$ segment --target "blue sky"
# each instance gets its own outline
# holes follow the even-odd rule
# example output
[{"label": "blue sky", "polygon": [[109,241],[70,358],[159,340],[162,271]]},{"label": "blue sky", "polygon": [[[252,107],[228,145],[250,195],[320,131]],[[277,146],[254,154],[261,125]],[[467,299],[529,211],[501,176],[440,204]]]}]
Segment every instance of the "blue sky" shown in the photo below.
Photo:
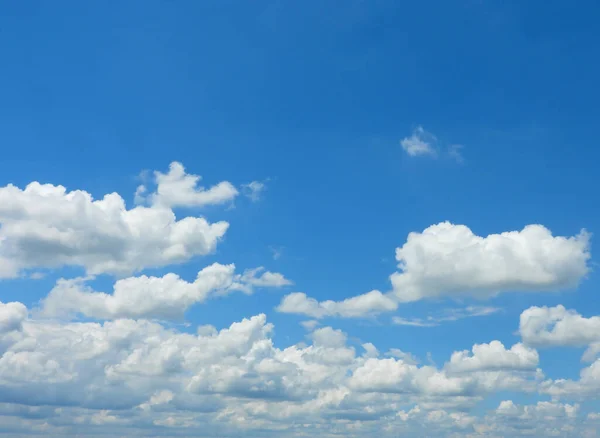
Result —
[{"label": "blue sky", "polygon": [[[431,436],[515,436],[527,429],[545,437],[553,426],[537,420],[543,409],[551,409],[559,425],[569,421],[573,430],[559,429],[559,436],[583,436],[598,427],[600,406],[583,388],[591,384],[579,375],[585,369],[600,382],[600,362],[581,362],[582,353],[600,342],[600,304],[595,298],[599,285],[594,248],[600,218],[597,134],[600,65],[595,56],[600,39],[597,3],[582,0],[575,6],[560,1],[424,1],[420,2],[144,1],[94,3],[66,1],[57,3],[34,1],[2,4],[0,18],[0,205],[0,302],[26,305],[26,315],[14,306],[4,312],[7,341],[2,341],[0,383],[7,395],[0,402],[8,436],[26,436],[45,424],[52,436],[111,433],[174,436],[300,436],[295,424],[325,425],[319,434],[387,433],[390,427],[418,437],[426,429]],[[276,400],[236,392],[246,379],[218,391],[213,386],[224,377],[203,375],[213,364],[180,365],[214,385],[192,391],[182,382],[148,388],[135,380],[125,382],[141,401],[170,390],[169,408],[115,408],[101,400],[121,397],[106,383],[98,396],[91,381],[46,376],[32,358],[23,357],[22,373],[39,375],[39,384],[56,391],[85,387],[89,398],[69,402],[73,412],[57,414],[61,400],[37,402],[29,394],[38,389],[13,377],[17,334],[41,341],[32,327],[56,323],[56,340],[77,321],[113,324],[131,318],[173,328],[178,336],[209,324],[220,330],[262,313],[275,330],[267,336],[273,360],[290,363],[286,348],[354,349],[347,382],[331,376],[299,396]],[[432,366],[446,378],[452,379],[451,354],[497,340],[508,350],[519,342],[540,360],[512,351],[516,359],[510,365],[479,358],[476,374],[504,373],[497,379],[522,378],[524,383],[469,394],[466,405],[421,386],[408,398],[367,378],[369,366]],[[111,304],[89,304],[121,279],[176,274],[190,284],[200,270],[213,264],[235,264],[238,286],[217,286],[214,298],[197,298],[185,305],[183,319],[143,311]],[[56,198],[47,201],[22,191],[32,181],[88,192],[96,201],[113,192],[123,198],[126,211],[173,212],[177,220],[187,217],[230,224],[212,245],[193,244],[196,234],[142,237],[115,237],[128,222],[95,210],[96,204]],[[483,238],[540,224],[550,234],[518,239],[504,248],[457,238],[442,255],[421,238],[429,227],[446,222]],[[291,293],[303,292],[308,300],[340,302],[378,289],[385,311],[362,306],[360,315],[320,314],[280,306]],[[172,162],[183,164],[187,175],[201,175],[205,189],[227,181],[212,201],[200,201],[199,188],[176,186],[175,194],[162,195],[156,172],[167,176]],[[565,330],[525,332],[523,313],[534,306],[551,308]],[[390,274],[401,272],[395,249],[407,247],[409,233],[416,233],[416,255],[407,262],[402,288],[390,283]],[[305,405],[320,399],[319,391],[349,391],[344,402],[321,415]],[[257,402],[278,413],[284,405],[299,410],[289,422],[268,420],[254,411]],[[122,371],[123,363],[151,367],[133,355],[104,357],[98,362]],[[72,371],[89,365],[62,361],[55,351],[28,352]],[[93,275],[76,294],[58,288],[57,280]],[[182,402],[190,391],[208,405],[225,407],[209,414]],[[412,353],[420,365],[388,361],[390,348]],[[378,364],[362,358],[364,342],[379,349]],[[152,286],[129,283],[123,294],[151,294]],[[277,279],[242,274],[256,266],[283,276]],[[186,255],[173,256],[169,246],[175,240],[188,249]],[[238,424],[222,412],[243,412],[248,423]],[[165,286],[156,297],[175,300],[176,291]],[[399,398],[372,403],[368,396],[377,393]],[[147,198],[136,205],[133,195],[144,184]],[[586,245],[578,235],[583,228],[592,235]],[[149,338],[139,335],[138,348],[148,348]],[[437,318],[436,326],[421,327],[428,317]],[[259,366],[241,374],[261,377]],[[335,333],[326,327],[344,332],[344,348]],[[358,411],[377,417],[360,422]],[[426,149],[410,154],[416,140]],[[305,328],[300,323],[318,319],[318,325]],[[173,197],[187,191],[189,198],[176,202]],[[571,379],[568,389],[556,379]],[[419,298],[405,299],[410,288]],[[289,369],[278,377],[287,383]],[[544,378],[532,375],[540,367]]]}]

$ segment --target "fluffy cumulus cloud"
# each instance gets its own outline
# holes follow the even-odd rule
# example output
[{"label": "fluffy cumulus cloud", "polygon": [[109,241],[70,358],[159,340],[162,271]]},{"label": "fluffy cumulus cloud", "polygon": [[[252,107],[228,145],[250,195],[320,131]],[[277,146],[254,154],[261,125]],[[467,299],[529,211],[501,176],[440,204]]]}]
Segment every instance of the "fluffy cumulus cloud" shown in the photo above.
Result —
[{"label": "fluffy cumulus cloud", "polygon": [[476,235],[466,226],[444,222],[429,227],[422,232],[410,233],[405,244],[395,250],[400,271],[391,275],[393,294],[400,302],[414,301],[427,298],[467,295],[484,298],[508,291],[533,291],[556,290],[576,287],[588,272],[589,248],[589,235],[584,231],[573,237],[553,236],[550,230],[541,225],[528,225],[520,231],[505,232],[484,237]]},{"label": "fluffy cumulus cloud", "polygon": [[556,399],[584,399],[588,398],[595,399],[600,391],[600,359],[596,359],[590,366],[583,368],[580,372],[580,376],[578,380],[568,379],[549,379],[542,382],[540,389],[541,393],[549,395]]},{"label": "fluffy cumulus cloud", "polygon": [[490,410],[481,423],[476,425],[477,436],[501,437],[510,436],[527,436],[546,437],[555,436],[559,437],[586,436],[589,424],[584,424],[581,420],[579,405],[546,401],[542,401],[529,405],[519,405],[510,400],[502,400],[495,410]]},{"label": "fluffy cumulus cloud", "polygon": [[400,143],[404,151],[410,156],[420,156],[424,155],[435,156],[437,155],[436,145],[437,141],[436,137],[432,134],[426,131],[422,126],[419,126],[413,130],[412,136],[402,139]]},{"label": "fluffy cumulus cloud", "polygon": [[581,346],[600,341],[600,316],[584,317],[573,310],[567,310],[562,304],[554,307],[530,307],[520,314],[519,331],[522,338],[527,344],[538,346]]},{"label": "fluffy cumulus cloud", "polygon": [[524,342],[537,347],[577,347],[588,346],[582,357],[583,361],[592,362],[600,353],[600,316],[584,317],[574,310],[567,310],[562,304],[554,307],[531,307],[520,313],[519,332]]},{"label": "fluffy cumulus cloud", "polygon": [[502,311],[501,308],[490,306],[467,306],[464,308],[449,308],[437,314],[427,316],[426,318],[416,318],[414,317],[408,318],[397,316],[392,317],[392,322],[397,325],[402,325],[418,327],[434,327],[446,322],[451,322],[473,317],[479,317],[491,315]]},{"label": "fluffy cumulus cloud", "polygon": [[[156,186],[156,192],[149,195],[149,201],[151,204],[168,208],[179,207],[199,207],[222,204],[233,200],[238,194],[238,190],[229,182],[225,181],[217,184],[207,189],[199,185],[201,179],[200,175],[188,174],[182,164],[178,162],[172,162],[167,173],[163,173],[155,170],[154,175]],[[138,195],[145,193],[147,189],[144,185],[138,188]]]},{"label": "fluffy cumulus cloud", "polygon": [[283,313],[290,313],[303,314],[315,318],[321,318],[327,316],[354,317],[364,316],[370,314],[396,310],[397,306],[395,301],[376,290],[338,302],[330,300],[320,302],[300,292],[295,292],[284,297],[277,310]]},{"label": "fluffy cumulus cloud", "polygon": [[535,370],[539,362],[538,352],[519,343],[514,345],[510,349],[506,349],[502,343],[498,341],[493,341],[488,344],[477,344],[473,346],[472,352],[466,351],[462,351],[453,353],[449,362],[446,367],[450,371],[457,373],[470,373],[476,371],[498,371],[506,369],[513,370]]},{"label": "fluffy cumulus cloud", "polygon": [[201,270],[193,282],[187,282],[172,272],[161,277],[144,276],[121,279],[116,282],[112,294],[94,291],[85,284],[85,279],[79,278],[59,281],[42,303],[41,315],[55,317],[78,314],[97,319],[138,318],[182,319],[186,310],[194,304],[205,301],[212,295],[221,295],[234,291],[241,291],[250,295],[256,287],[282,287],[292,283],[281,274],[269,272],[261,268],[246,271],[242,274],[235,274],[235,266],[216,263]]},{"label": "fluffy cumulus cloud", "polygon": [[[87,433],[133,436],[150,427],[160,427],[175,436],[237,436],[241,433],[257,436],[297,436],[301,433],[356,436],[377,432],[390,437],[402,430],[413,433],[424,427],[434,436],[447,436],[451,433],[476,433],[478,419],[466,412],[484,397],[498,390],[533,392],[541,379],[536,371],[537,353],[518,344],[507,350],[498,342],[473,347],[473,353],[457,352],[443,368],[419,364],[410,355],[395,349],[383,355],[371,343],[354,347],[345,332],[329,327],[318,328],[307,335],[309,342],[277,348],[273,342],[274,327],[263,314],[244,319],[220,330],[208,326],[199,327],[196,333],[178,331],[147,320],[118,319],[101,323],[60,321],[32,318],[21,303],[0,304],[0,395],[0,415],[7,417],[2,427],[13,425],[18,431],[32,433],[43,427],[47,436],[69,436],[84,426]],[[554,416],[561,411],[548,409]]]},{"label": "fluffy cumulus cloud", "polygon": [[32,182],[22,189],[10,184],[0,188],[0,278],[13,277],[28,268],[52,268],[66,265],[83,267],[89,275],[106,273],[124,276],[148,267],[159,267],[187,261],[193,257],[212,253],[230,225],[224,221],[211,223],[201,216],[177,219],[172,207],[181,206],[201,206],[221,203],[234,197],[237,192],[230,183],[223,182],[207,190],[195,187],[199,177],[185,174],[182,164],[172,163],[168,174],[156,173],[157,191],[149,195],[150,205],[127,208],[125,200],[117,193],[107,194],[97,200],[88,192],[81,190],[68,191],[64,186]]},{"label": "fluffy cumulus cloud", "polygon": [[[518,291],[529,292],[552,291],[575,288],[589,272],[588,262],[590,258],[589,235],[585,230],[572,237],[555,236],[543,225],[528,225],[520,231],[505,232],[484,237],[475,234],[466,226],[443,222],[429,227],[422,232],[411,232],[404,245],[396,249],[396,258],[399,270],[390,276],[392,291],[385,293],[374,291],[338,302],[330,301],[319,302],[301,293],[286,296],[279,307],[279,311],[303,314],[316,318],[326,316],[356,317],[395,310],[399,304],[427,299],[454,298],[491,298],[501,293]],[[402,324],[428,326],[436,325],[436,321],[424,321],[412,319],[398,318],[397,323]]]}]

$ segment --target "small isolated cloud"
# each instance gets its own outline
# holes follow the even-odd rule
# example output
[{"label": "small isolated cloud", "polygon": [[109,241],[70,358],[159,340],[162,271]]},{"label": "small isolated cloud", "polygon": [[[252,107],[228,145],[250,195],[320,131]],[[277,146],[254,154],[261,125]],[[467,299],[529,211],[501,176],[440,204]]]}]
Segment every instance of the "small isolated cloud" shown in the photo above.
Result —
[{"label": "small isolated cloud", "polygon": [[245,196],[249,198],[252,202],[256,202],[260,200],[265,191],[267,187],[265,182],[255,181],[246,184],[242,184],[242,191]]},{"label": "small isolated cloud", "polygon": [[[222,204],[231,201],[238,195],[238,191],[230,182],[226,181],[221,182],[207,189],[207,188],[200,186],[201,176],[187,173],[183,165],[178,162],[171,162],[168,173],[163,173],[159,171],[154,171],[154,176],[157,187],[156,193],[153,193],[150,197],[150,201],[154,205],[170,208],[179,207],[199,207]],[[144,186],[140,186],[136,191],[136,195],[140,196],[144,194],[146,190]]]},{"label": "small isolated cloud", "polygon": [[284,248],[282,247],[269,246],[269,250],[271,251],[273,259],[276,260],[277,260],[282,256]]},{"label": "small isolated cloud", "polygon": [[437,156],[436,146],[437,140],[435,136],[425,130],[422,126],[418,126],[413,132],[412,135],[401,140],[401,146],[409,156],[423,156],[421,155]]},{"label": "small isolated cloud", "polygon": [[438,141],[437,137],[432,133],[427,131],[421,126],[417,126],[409,137],[406,137],[400,141],[401,146],[408,155],[412,157],[421,156],[428,156],[436,158],[442,149],[446,151],[448,157],[460,164],[464,164],[465,160],[462,152],[464,148],[464,146],[460,144],[451,144],[447,146]]},{"label": "small isolated cloud", "polygon": [[468,306],[464,308],[455,308],[447,309],[437,315],[429,316],[426,318],[404,318],[396,316],[392,318],[393,324],[420,327],[434,327],[439,325],[444,322],[451,322],[466,318],[490,315],[501,311],[502,309],[496,307],[484,306]]},{"label": "small isolated cloud", "polygon": [[309,331],[311,331],[315,329],[319,324],[319,321],[315,320],[307,320],[301,322],[302,327]]},{"label": "small isolated cloud", "polygon": [[448,147],[448,153],[450,157],[460,164],[464,164],[465,160],[463,156],[462,151],[464,148],[464,146],[459,144],[453,144]]}]

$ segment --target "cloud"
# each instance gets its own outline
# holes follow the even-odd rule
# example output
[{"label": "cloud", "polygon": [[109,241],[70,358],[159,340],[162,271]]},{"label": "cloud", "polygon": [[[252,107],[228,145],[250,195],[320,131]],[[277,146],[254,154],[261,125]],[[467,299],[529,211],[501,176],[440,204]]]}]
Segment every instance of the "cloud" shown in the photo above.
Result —
[{"label": "cloud", "polygon": [[420,362],[415,356],[410,353],[401,350],[397,348],[392,348],[384,355],[395,358],[400,359],[404,362],[411,365],[418,365]]},{"label": "cloud", "polygon": [[588,318],[582,316],[574,310],[567,310],[562,304],[554,307],[531,307],[523,311],[520,316],[519,327],[519,332],[524,342],[530,345],[541,347],[564,346],[584,346],[596,342],[600,342],[600,316],[595,316]]},{"label": "cloud", "polygon": [[440,315],[429,316],[425,319],[419,318],[404,318],[397,316],[392,317],[392,322],[397,325],[403,325],[421,327],[432,327],[440,325],[443,322],[450,322],[472,317],[485,316],[499,312],[503,309],[489,306],[468,306],[464,308],[458,308],[446,309]]},{"label": "cloud", "polygon": [[301,322],[302,327],[309,331],[311,331],[315,329],[319,324],[319,321],[315,320],[307,320]]},{"label": "cloud", "polygon": [[178,162],[171,162],[168,173],[163,173],[159,171],[154,171],[154,176],[157,187],[156,192],[149,195],[149,200],[152,205],[160,206],[168,208],[181,207],[199,207],[222,204],[233,200],[238,194],[237,189],[230,183],[226,181],[221,182],[207,189],[198,185],[201,179],[199,175],[190,174],[186,173],[184,166]]},{"label": "cloud", "polygon": [[283,247],[279,247],[269,246],[269,250],[271,251],[273,259],[276,260],[277,260],[282,256],[284,248]]},{"label": "cloud", "polygon": [[446,370],[455,373],[470,373],[476,371],[528,370],[535,371],[539,363],[539,355],[536,351],[519,343],[514,345],[508,350],[504,346],[500,341],[493,341],[488,344],[477,344],[472,347],[472,353],[466,350],[453,353],[449,363],[445,365]]},{"label": "cloud", "polygon": [[434,135],[424,130],[422,126],[418,126],[413,132],[412,135],[401,140],[401,145],[405,152],[410,156],[423,156],[421,155],[437,156],[437,152],[435,147],[437,140]]},{"label": "cloud", "polygon": [[387,358],[383,359],[375,358],[367,358],[364,363],[355,370],[349,380],[349,387],[360,392],[390,394],[414,394],[445,397],[471,396],[504,390],[535,391],[538,374],[528,369],[524,374],[521,367],[510,367],[508,363],[503,367],[491,367],[481,363],[469,364],[473,371],[468,374],[457,374],[452,370],[438,369],[433,366],[418,366],[412,363],[407,363],[403,359]]},{"label": "cloud", "polygon": [[23,322],[28,316],[27,308],[21,302],[16,302],[4,303],[0,302],[0,334],[2,334],[16,330],[20,330]]},{"label": "cloud", "polygon": [[277,309],[280,313],[289,313],[300,314],[319,319],[328,316],[351,317],[361,317],[382,312],[395,310],[398,306],[395,302],[377,290],[368,293],[341,301],[337,302],[331,300],[320,302],[300,292],[293,293],[284,297]]},{"label": "cloud", "polygon": [[564,379],[548,380],[544,381],[540,386],[540,392],[551,396],[555,399],[565,398],[572,399],[576,399],[595,398],[600,390],[600,359],[596,359],[589,367],[583,368],[580,372],[580,376],[579,380]]},{"label": "cloud", "polygon": [[[241,290],[246,290],[246,286],[265,287],[280,287],[292,285],[293,282],[285,278],[282,274],[265,271],[265,267],[258,267],[250,270],[246,270],[239,279],[237,286]],[[251,294],[252,289],[248,289]]]},{"label": "cloud", "polygon": [[582,357],[582,361],[591,362],[600,354],[600,316],[584,317],[573,310],[567,310],[562,304],[554,307],[530,307],[520,314],[519,333],[526,344],[542,348],[566,346],[575,347],[588,346]]},{"label": "cloud", "polygon": [[[159,192],[151,197],[155,202],[149,207],[138,206],[127,210],[124,199],[116,193],[108,194],[96,201],[91,194],[81,190],[69,191],[63,186],[32,182],[23,189],[10,185],[0,188],[0,278],[15,277],[24,269],[39,268],[57,268],[63,266],[81,266],[91,275],[106,273],[123,276],[151,267],[158,267],[184,262],[196,256],[212,253],[230,225],[223,221],[210,224],[204,217],[187,217],[177,220],[170,207],[174,205],[208,203],[223,199],[222,190],[209,190],[210,194],[201,194],[185,189],[190,187],[190,176],[181,176],[182,166],[172,165],[170,174],[159,176]],[[177,182],[182,179],[185,183],[180,186]],[[182,188],[183,192],[177,192],[178,187]]]},{"label": "cloud", "polygon": [[425,320],[418,318],[405,318],[397,316],[393,316],[392,319],[393,324],[398,325],[410,326],[417,327],[433,327],[438,325],[438,323],[432,320]]},{"label": "cloud", "polygon": [[[235,198],[224,182],[206,189],[198,186],[199,179],[174,163],[166,174],[154,172],[155,192],[145,187],[137,191],[139,206],[128,209],[121,195],[112,193],[97,201],[86,192],[33,182],[23,190],[13,186],[0,187],[0,269],[5,276],[22,274],[25,280],[56,266],[84,267],[86,276],[59,280],[37,309],[30,310],[21,302],[0,303],[0,434],[15,436],[75,436],[83,431],[90,436],[261,436],[265,437],[320,436],[426,436],[434,438],[468,436],[583,436],[596,428],[596,416],[581,417],[579,405],[564,402],[593,400],[600,390],[600,351],[596,316],[586,317],[563,307],[533,307],[522,312],[519,327],[523,342],[508,347],[496,340],[472,345],[456,340],[459,350],[432,362],[423,365],[405,346],[414,345],[423,356],[427,350],[414,339],[388,337],[381,352],[378,345],[354,337],[337,328],[321,325],[323,317],[361,317],[396,311],[401,303],[415,300],[463,297],[488,298],[503,292],[556,290],[576,286],[589,271],[589,236],[556,237],[540,225],[487,237],[477,236],[464,226],[442,223],[410,236],[396,252],[400,270],[392,275],[392,290],[387,293],[376,290],[340,301],[316,300],[299,291],[285,296],[277,310],[308,315],[301,343],[286,343],[264,313],[260,313],[217,328],[223,318],[210,318],[200,325],[176,324],[192,305],[236,292],[252,294],[260,288],[281,288],[293,284],[284,275],[259,267],[238,272],[233,264],[211,263],[190,280],[173,273],[157,276],[132,274],[151,266],[162,267],[212,252],[229,227],[226,222],[211,224],[201,217],[176,218],[173,208],[219,205]],[[587,345],[585,359],[593,362],[581,370],[579,379],[547,379],[539,367],[538,347]],[[425,325],[491,314],[500,310],[493,306],[474,305],[447,309],[423,318],[395,318],[396,322]],[[480,402],[506,392],[553,399],[521,406],[508,399],[482,417]],[[93,290],[91,280],[101,273],[120,275],[108,293]],[[449,354],[457,346],[444,345]],[[371,330],[361,330],[361,338]]]},{"label": "cloud", "polygon": [[[403,246],[396,249],[396,258],[399,270],[391,275],[392,290],[385,294],[376,290],[339,301],[318,301],[300,292],[285,296],[278,308],[280,312],[301,314],[316,318],[328,316],[349,317],[360,317],[396,310],[400,303],[429,299],[469,297],[479,299],[487,299],[506,292],[533,292],[554,291],[575,288],[589,272],[588,262],[590,258],[589,235],[585,230],[572,237],[555,236],[543,225],[528,225],[521,230],[489,235],[485,237],[476,235],[466,226],[443,222],[426,228],[423,232],[411,232]],[[470,316],[477,316],[477,311],[482,311],[481,315],[492,313],[497,309],[473,306],[464,314],[446,315],[445,320],[452,320]],[[422,326],[431,326],[440,321],[409,319],[396,317],[395,323]]]},{"label": "cloud", "polygon": [[540,401],[531,405],[519,405],[510,400],[503,400],[496,409],[490,412],[474,426],[479,436],[534,436],[538,437],[547,436],[585,436],[581,427],[581,420],[578,416],[581,407],[577,404],[565,404],[556,402]]},{"label": "cloud", "polygon": [[503,292],[557,290],[576,287],[588,272],[589,248],[589,235],[584,231],[573,237],[553,236],[549,230],[541,225],[528,225],[522,230],[489,235],[485,237],[477,236],[466,226],[444,222],[429,227],[420,233],[414,232],[409,234],[407,241],[403,246],[396,249],[396,258],[400,271],[391,275],[394,296],[400,303],[447,296],[471,296],[479,298],[488,298]]},{"label": "cloud", "polygon": [[520,406],[515,404],[510,400],[501,401],[495,412],[498,415],[509,417],[515,417],[523,419],[532,419],[536,418],[541,419],[545,418],[547,419],[552,417],[556,419],[565,417],[570,418],[575,418],[579,407],[578,405],[573,405],[540,401],[536,405]]},{"label": "cloud", "polygon": [[[484,395],[504,390],[529,391],[535,388],[537,376],[532,370],[537,362],[533,351],[517,345],[508,350],[496,341],[472,347],[473,353],[455,352],[446,367],[420,366],[413,356],[398,349],[391,349],[386,355],[395,358],[380,358],[376,347],[368,343],[363,344],[364,354],[359,356],[349,344],[347,334],[331,327],[318,328],[309,334],[310,345],[293,345],[277,349],[272,340],[274,328],[263,314],[244,319],[220,330],[210,327],[199,327],[196,334],[180,332],[146,320],[119,319],[102,323],[60,321],[31,319],[22,303],[0,305],[2,355],[0,359],[0,411],[19,417],[23,427],[26,415],[33,416],[35,406],[50,406],[54,408],[35,414],[55,432],[63,426],[63,436],[68,436],[69,428],[83,425],[107,427],[118,435],[127,435],[149,423],[171,428],[186,427],[186,433],[194,435],[201,430],[214,435],[228,435],[240,430],[267,431],[293,435],[295,422],[333,433],[345,424],[333,419],[360,419],[379,429],[388,423],[403,429],[411,419],[441,432],[448,427],[472,428],[476,419],[459,414],[460,406],[474,404]],[[420,406],[404,412],[399,407],[416,402]],[[1,403],[24,408],[8,410]]]},{"label": "cloud", "polygon": [[252,182],[242,185],[242,189],[245,196],[249,198],[251,201],[256,202],[260,200],[263,194],[267,187],[265,182],[256,181],[252,181]]},{"label": "cloud", "polygon": [[182,319],[186,310],[195,304],[203,302],[213,295],[222,295],[238,290],[248,294],[252,293],[255,287],[282,287],[292,283],[281,274],[264,271],[263,267],[247,271],[242,274],[235,274],[235,266],[216,263],[201,270],[193,282],[187,282],[172,272],[161,277],[144,276],[121,279],[116,282],[112,294],[94,291],[86,285],[84,279],[59,280],[48,296],[42,302],[41,315],[48,317],[62,317],[78,314],[97,319],[136,318]]}]

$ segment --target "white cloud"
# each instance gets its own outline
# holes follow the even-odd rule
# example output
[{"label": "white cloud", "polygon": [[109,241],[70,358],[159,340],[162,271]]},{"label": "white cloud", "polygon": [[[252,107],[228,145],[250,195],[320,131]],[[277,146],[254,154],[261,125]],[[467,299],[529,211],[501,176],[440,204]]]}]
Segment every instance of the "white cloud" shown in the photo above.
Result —
[{"label": "white cloud", "polygon": [[594,342],[589,345],[582,356],[582,361],[585,362],[593,362],[600,354],[600,342]]},{"label": "white cloud", "polygon": [[556,290],[575,287],[588,272],[587,263],[590,257],[588,234],[582,231],[579,235],[572,237],[553,236],[548,229],[540,225],[528,225],[522,230],[489,235],[485,237],[477,236],[466,226],[445,222],[429,227],[421,233],[410,233],[406,243],[395,251],[401,272],[392,274],[393,295],[401,302],[446,296],[470,296],[485,298],[509,291],[533,291]]},{"label": "white cloud", "polygon": [[596,342],[600,342],[600,316],[595,316],[588,318],[582,316],[574,310],[567,310],[562,304],[555,307],[531,307],[522,312],[520,316],[519,331],[524,342],[528,344],[541,347],[560,346],[584,346]]},{"label": "white cloud", "polygon": [[392,323],[396,325],[410,326],[415,327],[434,327],[438,325],[438,323],[432,320],[426,320],[419,318],[405,318],[397,316],[393,316],[392,319]]},{"label": "white cloud", "polygon": [[74,314],[79,314],[98,319],[137,318],[182,319],[186,310],[194,304],[207,300],[211,295],[224,294],[237,290],[250,294],[255,288],[280,287],[292,284],[283,275],[267,271],[257,276],[264,268],[259,268],[247,271],[243,274],[234,274],[235,266],[215,263],[201,270],[194,282],[187,282],[172,272],[161,277],[144,276],[121,279],[116,282],[112,294],[94,291],[85,284],[85,279],[60,280],[42,303],[42,315],[56,317]]},{"label": "white cloud", "polygon": [[276,260],[277,260],[282,256],[284,248],[283,247],[279,247],[269,246],[269,250],[271,251],[273,259]]},{"label": "white cloud", "polygon": [[238,194],[237,189],[230,183],[226,181],[217,184],[207,189],[198,185],[201,179],[199,175],[190,174],[186,173],[184,166],[178,162],[171,162],[168,173],[163,173],[159,171],[154,172],[155,181],[157,186],[156,192],[149,196],[149,200],[152,205],[160,206],[168,208],[183,207],[202,207],[208,205],[216,205],[225,203],[233,200]]},{"label": "white cloud", "polygon": [[[430,298],[469,296],[486,298],[508,290],[551,290],[575,286],[588,271],[589,251],[587,236],[554,237],[542,226],[485,237],[475,236],[468,228],[444,223],[413,234],[397,252],[401,271],[392,276],[392,292],[374,291],[340,301],[317,301],[301,293],[289,294],[279,305],[280,312],[309,314],[313,319],[300,323],[308,330],[303,343],[282,345],[285,334],[274,344],[274,327],[262,313],[218,330],[214,325],[161,324],[147,319],[179,319],[194,304],[237,291],[251,295],[257,288],[278,288],[293,284],[281,274],[260,267],[236,273],[234,265],[215,263],[201,270],[192,282],[172,273],[161,276],[130,275],[147,267],[177,263],[212,251],[227,229],[228,223],[210,224],[201,217],[177,220],[171,208],[215,205],[232,200],[238,193],[224,182],[207,189],[198,186],[199,177],[187,174],[181,165],[174,163],[167,174],[155,173],[156,192],[138,189],[137,202],[148,205],[127,209],[121,195],[111,194],[96,202],[86,191],[67,192],[65,187],[33,183],[24,190],[11,186],[0,188],[0,272],[9,277],[28,270],[26,279],[53,267],[68,265],[84,267],[86,278],[61,279],[33,313],[21,302],[0,303],[0,434],[23,437],[32,436],[66,437],[84,433],[93,436],[147,436],[152,434],[198,436],[350,436],[500,437],[505,436],[583,436],[595,427],[579,419],[579,405],[560,403],[559,399],[594,399],[600,390],[600,359],[581,371],[579,380],[544,380],[535,346],[586,345],[586,358],[592,361],[600,350],[596,317],[586,318],[563,307],[527,309],[521,316],[520,331],[524,341],[507,348],[498,341],[474,345],[470,350],[454,351],[443,367],[422,364],[404,346],[418,343],[418,339],[392,338],[385,341],[387,351],[331,327],[319,327],[320,319],[330,316],[356,317],[394,311],[401,302]],[[521,407],[508,399],[484,417],[474,415],[475,407],[487,396],[505,391],[550,395],[553,401]],[[397,322],[415,324],[432,324],[491,314],[500,310],[491,306],[466,306]],[[128,276],[115,282],[110,293],[94,291],[89,282],[100,272]],[[71,321],[78,316],[107,320],[101,323]]]},{"label": "white cloud", "polygon": [[531,391],[535,390],[536,373],[520,373],[521,369],[491,369],[484,366],[473,367],[473,371],[469,374],[457,375],[447,370],[439,370],[432,366],[425,366],[419,367],[401,359],[387,358],[383,359],[369,358],[355,370],[349,380],[350,387],[356,391],[365,392],[408,394],[417,394],[442,397],[482,394],[503,390],[522,390]]},{"label": "white cloud", "polygon": [[246,289],[245,285],[259,287],[281,287],[294,284],[290,280],[286,279],[282,274],[265,271],[263,267],[258,267],[244,272],[244,274],[239,277],[239,286],[242,290]]},{"label": "white cloud", "polygon": [[23,190],[11,185],[0,188],[0,278],[17,276],[23,269],[43,267],[53,268],[68,265],[85,267],[87,274],[107,273],[124,276],[148,267],[158,267],[186,261],[195,256],[212,253],[230,225],[225,221],[210,223],[202,217],[188,217],[178,220],[171,209],[161,206],[126,208],[123,198],[115,193],[105,195],[103,199],[95,200],[89,193],[79,190],[68,192],[65,187],[32,182]]},{"label": "white cloud", "polygon": [[319,324],[319,321],[315,320],[305,320],[307,321],[303,321],[300,323],[306,330],[311,331],[315,329]]},{"label": "white cloud", "polygon": [[263,194],[267,187],[265,182],[257,181],[253,181],[242,185],[242,190],[245,196],[249,198],[251,201],[256,202],[260,200]]},{"label": "white cloud", "polygon": [[447,371],[454,373],[470,373],[476,371],[495,371],[510,370],[535,371],[539,363],[539,355],[535,350],[518,343],[507,350],[501,342],[497,341],[493,341],[488,344],[477,344],[472,347],[472,352],[466,350],[453,353],[450,360],[445,367]]},{"label": "white cloud", "polygon": [[397,316],[392,317],[392,323],[396,325],[403,325],[421,327],[434,327],[439,325],[444,322],[450,322],[472,317],[485,316],[499,312],[503,309],[489,306],[468,306],[464,308],[455,308],[447,309],[440,314],[426,317],[428,318],[405,318]]},{"label": "white cloud", "polygon": [[318,346],[337,348],[342,348],[346,345],[347,338],[346,334],[339,330],[334,329],[330,327],[324,327],[314,331],[309,335],[313,342],[313,345]]},{"label": "white cloud", "polygon": [[436,156],[437,152],[435,146],[437,140],[434,135],[426,131],[420,125],[413,131],[412,135],[401,140],[401,145],[405,152],[410,156],[416,156],[425,155]]},{"label": "white cloud", "polygon": [[448,152],[449,156],[457,162],[457,163],[462,164],[466,161],[465,160],[461,152],[464,147],[463,145],[455,144],[448,146]]},{"label": "white cloud", "polygon": [[578,424],[580,407],[578,404],[565,404],[545,401],[541,401],[531,405],[519,405],[510,400],[503,400],[496,409],[477,422],[475,429],[479,436],[489,436],[493,437],[518,436],[589,436],[584,434],[584,429],[580,428],[581,423]]},{"label": "white cloud", "polygon": [[575,418],[580,405],[574,405],[557,403],[541,401],[534,405],[527,405],[523,406],[515,405],[511,400],[507,400],[501,402],[496,410],[496,414],[504,416],[515,417],[519,417],[522,419],[544,419],[555,418],[553,419],[564,418]]},{"label": "white cloud", "polygon": [[596,397],[600,389],[600,359],[596,359],[589,367],[583,368],[580,372],[580,376],[579,380],[564,379],[548,380],[544,381],[540,388],[540,392],[547,394],[555,398],[567,397],[568,398],[583,398]]},{"label": "white cloud", "polygon": [[[358,317],[396,310],[399,303],[430,299],[471,297],[481,299],[490,298],[501,293],[514,291],[531,292],[554,291],[576,287],[589,271],[589,234],[584,231],[573,237],[553,236],[549,230],[541,225],[528,225],[522,230],[489,235],[485,237],[477,236],[466,226],[443,222],[429,227],[422,232],[411,232],[403,246],[396,249],[396,257],[400,271],[391,275],[392,290],[385,295],[377,290],[336,302],[331,300],[320,302],[300,292],[285,296],[278,309],[282,312],[302,314],[315,318],[321,318],[327,316]],[[440,321],[494,313],[497,308],[472,306],[461,314],[442,316],[432,320],[409,319],[397,317],[393,320],[397,324],[420,326],[434,326]]]},{"label": "white cloud", "polygon": [[278,312],[300,314],[319,319],[328,316],[353,317],[362,317],[366,315],[395,310],[398,306],[395,302],[377,290],[374,290],[368,293],[337,302],[331,300],[320,302],[312,298],[307,297],[304,293],[298,292],[290,294],[284,297],[277,309]]},{"label": "white cloud", "polygon": [[16,302],[4,303],[0,302],[0,334],[17,330],[20,330],[23,322],[27,317],[28,314],[27,309],[22,303]]}]

